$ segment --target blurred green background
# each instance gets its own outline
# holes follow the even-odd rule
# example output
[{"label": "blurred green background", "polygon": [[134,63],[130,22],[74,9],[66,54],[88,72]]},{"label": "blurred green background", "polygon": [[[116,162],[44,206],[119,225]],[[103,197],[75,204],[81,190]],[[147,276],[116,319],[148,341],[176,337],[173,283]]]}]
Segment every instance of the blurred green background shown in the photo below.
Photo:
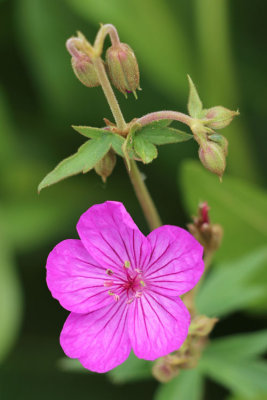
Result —
[{"label": "blurred green background", "polygon": [[[160,157],[150,165],[141,167],[164,223],[185,226],[200,200],[209,200],[214,221],[225,225],[225,242],[216,259],[230,260],[266,245],[267,230],[266,159],[266,111],[267,83],[266,20],[267,4],[261,0],[254,0],[253,4],[241,0],[0,0],[0,44],[1,48],[0,101],[0,373],[0,400],[33,399],[117,399],[152,398],[157,386],[153,381],[116,386],[105,376],[67,372],[59,368],[59,360],[64,356],[57,339],[67,314],[51,296],[45,284],[45,264],[47,255],[56,243],[64,239],[77,237],[75,225],[81,213],[94,203],[109,199],[123,202],[141,229],[147,234],[147,227],[121,160],[105,185],[94,172],[66,180],[37,194],[37,184],[63,158],[74,152],[84,139],[71,128],[71,124],[80,125],[103,126],[103,117],[113,119],[100,88],[89,89],[81,85],[71,70],[70,58],[65,48],[65,40],[80,29],[92,42],[100,22],[115,24],[122,40],[134,48],[139,62],[142,91],[137,102],[132,96],[126,101],[121,93],[117,93],[126,120],[160,109],[186,110],[188,91],[186,73],[190,73],[197,86],[205,107],[221,105],[234,109],[239,108],[241,115],[224,133],[229,141],[229,151],[227,174],[222,185],[205,172],[197,159],[197,145],[193,142],[160,147]],[[267,261],[266,256],[262,266],[251,279],[257,287],[257,295],[245,304],[245,313],[238,309],[215,328],[214,336],[255,330],[266,326]],[[206,389],[206,399],[224,398],[227,393],[223,388],[208,381]]]}]

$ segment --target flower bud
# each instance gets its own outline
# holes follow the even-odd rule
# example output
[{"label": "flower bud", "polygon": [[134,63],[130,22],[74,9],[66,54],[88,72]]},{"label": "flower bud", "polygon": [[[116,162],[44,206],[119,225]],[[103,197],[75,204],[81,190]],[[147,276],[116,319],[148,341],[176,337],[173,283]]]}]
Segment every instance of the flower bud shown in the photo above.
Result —
[{"label": "flower bud", "polygon": [[158,359],[157,359],[152,369],[153,376],[160,382],[164,383],[168,382],[173,379],[173,378],[179,374],[179,368],[170,364],[167,357],[162,357]]},{"label": "flower bud", "polygon": [[127,44],[123,43],[118,43],[120,44],[113,45],[107,50],[106,55],[106,60],[109,74],[112,82],[116,88],[120,91],[127,97],[127,92],[132,92],[137,99],[136,91],[137,89],[141,90],[139,86],[139,69],[137,61],[135,55],[133,51]]},{"label": "flower bud", "polygon": [[104,183],[106,182],[107,176],[108,178],[111,174],[115,166],[116,162],[116,155],[112,149],[98,162],[97,163],[94,168],[97,174],[100,175]]},{"label": "flower bud", "polygon": [[207,316],[203,315],[197,315],[192,321],[189,330],[189,334],[196,336],[202,336],[200,337],[208,336],[213,329],[218,320],[217,318],[208,318]]},{"label": "flower bud", "polygon": [[85,51],[85,47],[81,38],[69,38],[66,44],[67,49],[72,56],[71,62],[73,70],[76,76],[85,86],[90,87],[95,87],[100,85],[97,74],[95,70],[94,66],[89,56]]},{"label": "flower bud", "polygon": [[204,116],[207,120],[207,124],[210,128],[215,129],[221,129],[229,125],[232,121],[235,116],[239,115],[239,111],[232,111],[222,106],[216,106],[206,110],[202,110],[204,111]]},{"label": "flower bud", "polygon": [[228,153],[228,143],[227,139],[223,136],[219,134],[215,133],[216,134],[209,135],[209,140],[213,141],[214,142],[219,144],[219,145],[222,149],[226,157]]},{"label": "flower bud", "polygon": [[201,243],[204,248],[205,254],[216,251],[220,246],[222,241],[223,235],[223,230],[221,225],[212,223],[209,216],[209,205],[205,202],[199,204],[198,209],[198,216],[193,218],[193,223],[188,224],[188,228],[191,234]]},{"label": "flower bud", "polygon": [[199,149],[199,157],[204,167],[213,173],[217,174],[220,178],[221,178],[223,174],[226,167],[226,161],[224,151],[220,146],[220,145],[212,141],[208,140],[204,143],[202,145]]}]

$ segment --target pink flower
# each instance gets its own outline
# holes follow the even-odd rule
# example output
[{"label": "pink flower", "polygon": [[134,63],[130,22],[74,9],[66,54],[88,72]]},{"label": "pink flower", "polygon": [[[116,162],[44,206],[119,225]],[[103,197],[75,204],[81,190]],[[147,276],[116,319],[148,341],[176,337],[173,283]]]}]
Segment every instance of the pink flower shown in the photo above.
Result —
[{"label": "pink flower", "polygon": [[153,360],[177,350],[187,337],[190,320],[189,312],[179,297],[194,287],[203,273],[202,246],[187,231],[175,226],[163,226],[153,231],[145,238],[121,203],[109,201],[102,204],[94,205],[80,217],[77,228],[81,240],[70,239],[59,243],[51,252],[47,261],[47,284],[54,298],[58,299],[61,305],[71,312],[64,325],[60,338],[61,345],[67,356],[78,359],[85,368],[98,372],[107,372],[125,361],[132,349],[137,357],[149,360]]}]

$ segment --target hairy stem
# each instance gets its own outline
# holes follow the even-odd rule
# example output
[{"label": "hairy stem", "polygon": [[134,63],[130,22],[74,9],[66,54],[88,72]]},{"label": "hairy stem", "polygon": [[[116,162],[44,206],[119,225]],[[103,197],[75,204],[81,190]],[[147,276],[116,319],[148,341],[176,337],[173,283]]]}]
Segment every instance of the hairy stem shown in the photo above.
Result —
[{"label": "hairy stem", "polygon": [[130,172],[126,166],[126,168],[135,191],[137,197],[141,206],[146,219],[149,226],[150,230],[153,230],[157,228],[162,225],[162,223],[154,203],[149,193],[136,163],[134,160],[130,160]]},{"label": "hairy stem", "polygon": [[102,26],[101,26],[100,30],[99,30],[94,43],[94,48],[97,53],[98,56],[101,56],[103,48],[103,46],[106,36],[109,35],[110,37],[111,42],[113,46],[120,44],[120,41],[118,33],[115,27],[111,24],[106,24]]},{"label": "hairy stem", "polygon": [[127,127],[127,126],[121,111],[119,105],[112,88],[106,73],[103,63],[102,59],[99,57],[97,57],[93,59],[94,66],[98,76],[98,78],[103,90],[115,120],[118,130],[123,132]]},{"label": "hairy stem", "polygon": [[189,126],[192,124],[193,120],[191,117],[183,113],[174,111],[164,110],[163,111],[159,111],[150,113],[144,116],[137,119],[136,122],[142,125],[146,125],[150,123],[158,120],[167,119],[176,120],[185,124]]}]

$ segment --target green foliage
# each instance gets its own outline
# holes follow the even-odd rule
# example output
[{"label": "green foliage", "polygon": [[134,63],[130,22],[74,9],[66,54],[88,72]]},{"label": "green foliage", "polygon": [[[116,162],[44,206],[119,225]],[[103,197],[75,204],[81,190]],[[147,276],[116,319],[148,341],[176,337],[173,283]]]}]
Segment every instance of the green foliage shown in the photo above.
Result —
[{"label": "green foliage", "polygon": [[190,370],[182,370],[178,376],[168,383],[159,386],[154,399],[157,400],[202,400],[203,392],[203,378],[201,374],[197,368]]},{"label": "green foliage", "polygon": [[189,115],[194,118],[200,118],[203,106],[198,94],[197,90],[190,76],[188,75],[189,86],[189,90],[188,109]]},{"label": "green foliage", "polygon": [[160,120],[147,125],[143,127],[135,133],[135,138],[140,138],[151,143],[155,145],[161,145],[175,143],[180,143],[192,139],[193,137],[192,135],[174,128],[170,128],[165,124],[169,125],[172,121],[167,120],[162,120],[162,124]]},{"label": "green foliage", "polygon": [[141,159],[145,164],[149,163],[153,161],[153,159],[157,158],[158,154],[158,152],[156,146],[150,142],[139,135],[135,135],[133,142],[134,144],[134,149],[136,153]]},{"label": "green foliage", "polygon": [[4,361],[8,353],[14,344],[17,337],[20,326],[22,315],[22,297],[20,283],[18,279],[11,250],[1,228],[0,237],[0,319],[1,323],[0,336],[0,364]]},{"label": "green foliage", "polygon": [[260,331],[246,334],[239,334],[221,338],[213,340],[209,345],[205,351],[205,355],[208,357],[216,356],[218,358],[227,358],[230,362],[244,360],[242,361],[246,362],[253,357],[259,356],[267,351],[267,330]]},{"label": "green foliage", "polygon": [[122,383],[133,382],[138,380],[142,380],[151,378],[152,376],[151,372],[153,363],[152,362],[137,358],[132,352],[127,360],[121,365],[120,365],[108,373],[109,376],[113,383]]},{"label": "green foliage", "polygon": [[81,172],[85,173],[92,169],[97,162],[101,160],[108,151],[111,145],[111,141],[109,136],[103,137],[102,138],[89,140],[82,145],[78,150],[78,152],[59,163],[57,167],[46,176],[41,182],[38,187],[39,192],[44,188],[60,181],[68,177],[72,176]]},{"label": "green foliage", "polygon": [[267,382],[266,378],[267,374],[267,363],[259,360],[238,361],[230,363],[228,359],[221,356],[220,357],[212,356],[205,356],[205,352],[199,363],[199,367],[203,373],[220,384],[226,387],[231,391],[247,398],[264,394],[267,395]]},{"label": "green foliage", "polygon": [[266,282],[258,281],[253,284],[253,279],[258,272],[266,269],[267,261],[267,246],[245,256],[234,262],[225,263],[212,270],[205,280],[197,297],[197,305],[199,312],[212,316],[221,317],[235,311],[246,308],[250,305],[263,299],[266,294]]}]

